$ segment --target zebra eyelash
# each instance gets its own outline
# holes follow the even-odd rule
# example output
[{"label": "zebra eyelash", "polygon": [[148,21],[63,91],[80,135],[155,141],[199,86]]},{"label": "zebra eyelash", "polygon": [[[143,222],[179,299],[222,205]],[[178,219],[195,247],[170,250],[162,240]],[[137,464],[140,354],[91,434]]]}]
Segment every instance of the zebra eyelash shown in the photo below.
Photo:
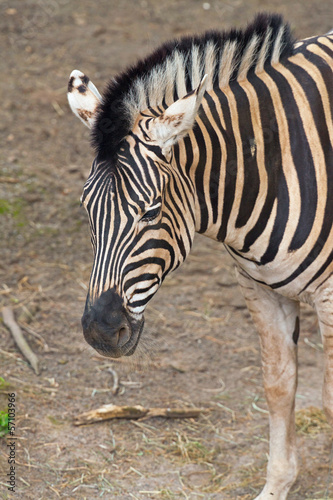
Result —
[{"label": "zebra eyelash", "polygon": [[161,203],[158,204],[152,207],[148,210],[145,213],[141,218],[140,221],[148,222],[153,220],[157,218],[160,213],[161,209]]}]

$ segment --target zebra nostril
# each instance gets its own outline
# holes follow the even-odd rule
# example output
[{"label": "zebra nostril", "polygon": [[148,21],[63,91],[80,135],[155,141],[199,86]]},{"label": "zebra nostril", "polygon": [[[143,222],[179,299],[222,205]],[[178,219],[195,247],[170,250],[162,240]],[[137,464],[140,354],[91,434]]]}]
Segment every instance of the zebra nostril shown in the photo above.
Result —
[{"label": "zebra nostril", "polygon": [[118,332],[118,346],[121,347],[125,345],[130,339],[130,332],[128,326],[124,325],[126,326],[121,327]]}]

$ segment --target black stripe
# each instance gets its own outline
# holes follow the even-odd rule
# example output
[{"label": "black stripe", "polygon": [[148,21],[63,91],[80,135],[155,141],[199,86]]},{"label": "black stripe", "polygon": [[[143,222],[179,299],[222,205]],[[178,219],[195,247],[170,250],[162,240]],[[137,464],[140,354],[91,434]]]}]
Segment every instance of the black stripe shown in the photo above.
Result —
[{"label": "black stripe", "polygon": [[195,190],[200,208],[201,218],[200,224],[199,233],[203,233],[207,230],[208,224],[208,215],[207,200],[205,199],[204,188],[204,177],[207,159],[207,154],[206,147],[203,135],[200,127],[195,127],[194,130],[195,139],[197,143],[198,147],[198,160],[196,165],[195,174]]},{"label": "black stripe", "polygon": [[[331,90],[332,84],[332,69],[324,59],[316,54],[311,52],[308,50],[304,51],[304,55],[310,62],[314,64],[317,69],[321,74],[326,86],[328,98],[330,103],[330,111],[333,116],[333,94]],[[323,123],[326,120],[322,120]]]},{"label": "black stripe", "polygon": [[168,251],[172,264],[174,263],[175,259],[175,254],[173,246],[168,243],[168,242],[154,238],[151,238],[133,252],[132,256],[134,257],[139,255],[147,250],[155,249],[163,249]]},{"label": "black stripe", "polygon": [[[271,76],[275,75],[275,80],[279,89],[283,89],[281,96],[286,113],[288,122],[290,140],[291,152],[296,170],[300,192],[301,206],[300,215],[297,227],[289,247],[289,251],[294,251],[300,248],[304,244],[310,233],[313,226],[316,213],[318,199],[317,194],[317,186],[314,163],[310,147],[305,132],[298,106],[293,96],[291,87],[287,79],[276,71],[267,71]],[[285,65],[287,69],[291,71],[303,89],[307,91],[308,102],[310,101],[315,102],[316,94],[316,89],[311,78],[302,70],[287,62]]]},{"label": "black stripe", "polygon": [[[185,148],[185,152],[186,162],[184,166],[184,169],[188,177],[190,178],[190,172],[191,168],[193,165],[193,149],[191,140],[189,136],[186,136],[183,140]],[[174,151],[176,155],[177,148],[174,148]],[[176,165],[180,165],[179,160],[178,160]],[[178,147],[178,151],[179,153],[179,149]]]},{"label": "black stripe", "polygon": [[165,267],[165,263],[164,259],[157,257],[147,257],[145,258],[140,260],[140,261],[128,263],[123,270],[123,275],[126,276],[127,274],[148,264],[155,264],[159,266],[162,270],[162,272],[164,271]]},{"label": "black stripe", "polygon": [[[178,144],[176,144],[173,149],[174,157],[175,162],[178,167],[177,174],[181,179],[183,190],[182,200],[185,200],[184,205],[189,209],[190,213],[191,219],[194,220],[194,213],[192,207],[189,197],[193,198],[194,194],[194,187],[189,175],[187,169],[188,158],[186,158],[186,165],[184,171],[184,166],[180,164],[180,153],[179,149],[180,149]],[[193,151],[191,147],[192,158],[193,160]],[[186,155],[187,157],[187,150]],[[184,142],[185,144],[185,139]]]},{"label": "black stripe", "polygon": [[[189,242],[193,239],[192,238],[188,228],[189,215],[192,215],[192,209],[188,215],[186,208],[190,205],[188,203],[187,207],[184,202],[185,202],[179,190],[177,182],[178,179],[174,179],[174,181],[172,186],[174,190],[175,194],[178,198],[179,202],[174,198],[171,188],[170,183],[167,185],[167,189],[168,195],[171,205],[174,208],[173,212],[177,212],[178,216],[181,220],[183,224],[184,230],[185,228],[187,238]],[[177,218],[175,216],[175,223],[176,221],[179,228],[181,227],[178,224]],[[194,221],[194,213],[192,219]],[[183,192],[187,192],[184,189]],[[182,207],[184,203],[185,207]]]},{"label": "black stripe", "polygon": [[226,153],[225,166],[226,170],[225,174],[224,191],[224,196],[221,225],[218,232],[217,237],[217,241],[224,241],[226,236],[228,223],[232,207],[235,194],[237,167],[237,152],[235,139],[232,124],[230,110],[228,101],[224,93],[220,89],[216,89],[216,94],[221,104],[226,130],[222,128],[221,130],[225,138],[226,148]]},{"label": "black stripe", "polygon": [[[218,218],[219,198],[219,187],[221,170],[222,160],[222,154],[220,141],[218,136],[206,117],[204,123],[211,140],[212,156],[211,165],[209,165],[210,170],[209,189],[209,196],[212,209],[213,219],[212,223],[216,224]],[[211,96],[207,93],[205,97],[213,119],[220,130],[223,128],[215,103]]]},{"label": "black stripe", "polygon": [[[109,266],[105,265],[103,275],[101,275],[103,264],[108,264],[109,260],[109,256],[108,259],[105,254],[105,249],[108,237],[110,232],[111,216],[111,197],[109,191],[106,189],[103,194],[102,203],[100,222],[99,235],[99,256],[101,256],[99,275],[100,275],[99,282],[102,281],[103,287],[109,277],[108,274],[108,267]],[[113,232],[112,233],[112,239],[114,240],[118,233],[119,229],[119,225],[116,224]],[[109,254],[113,247],[112,242],[110,243]],[[104,209],[106,201],[106,215]],[[102,222],[105,216],[105,223]]]},{"label": "black stripe", "polygon": [[[301,198],[307,194],[307,188],[302,177],[302,170],[303,164],[299,148],[304,145],[304,152],[308,157],[309,148],[300,119],[298,109],[296,105],[291,87],[284,77],[273,68],[267,67],[267,72],[275,83],[279,91],[281,100],[284,107],[289,128],[289,133],[291,149],[299,181],[301,194]],[[278,252],[284,233],[288,219],[290,206],[290,200],[293,196],[293,192],[289,193],[286,181],[281,169],[278,185],[277,198],[277,212],[269,244],[261,260],[262,265],[273,261]],[[272,132],[275,128],[277,136],[273,139],[273,143],[279,141],[278,125],[275,116],[271,128]],[[309,166],[306,171],[314,175],[314,169],[310,153]],[[299,225],[303,228],[304,222],[304,215],[301,210]],[[282,159],[279,154],[279,160],[282,164]],[[313,213],[313,209],[309,207],[309,211]]]},{"label": "black stripe", "polygon": [[[144,299],[139,300],[132,302],[131,300],[129,303],[129,308],[132,309],[133,309],[144,306],[151,300],[152,296],[153,295],[155,294],[157,290],[156,290],[150,294]],[[156,283],[155,282],[152,286],[155,286]],[[137,293],[140,293],[141,289],[140,291],[139,289]],[[144,289],[143,294],[145,290],[146,292],[146,289]],[[153,287],[150,287],[148,290],[151,288]],[[135,299],[135,294],[134,297]]]},{"label": "black stripe", "polygon": [[289,195],[286,181],[284,175],[281,174],[278,185],[277,196],[277,209],[276,216],[273,227],[268,246],[265,252],[262,256],[260,260],[260,264],[263,265],[273,261],[277,254],[283,237],[289,214]]},{"label": "black stripe", "polygon": [[237,82],[234,82],[230,87],[234,94],[237,105],[237,109],[239,120],[239,128],[241,137],[243,153],[244,177],[244,182],[240,206],[236,221],[236,228],[243,227],[248,221],[252,214],[259,191],[259,182],[260,182],[256,155],[251,155],[251,144],[253,147],[254,135],[249,101],[245,92]]},{"label": "black stripe", "polygon": [[[211,120],[202,109],[200,112],[200,117],[211,141],[211,162],[205,166],[210,169],[209,184],[209,198],[208,202],[212,208],[213,218],[213,225],[217,222],[219,203],[219,187],[221,171],[222,157],[221,146],[219,138],[212,125]],[[216,107],[215,102],[209,94],[205,95],[206,100],[213,119],[221,131],[222,125]]]},{"label": "black stripe", "polygon": [[285,184],[284,175],[282,169],[282,158],[274,106],[269,89],[265,83],[252,72],[248,79],[256,92],[259,105],[259,109],[263,133],[264,147],[264,159],[265,163],[264,167],[267,173],[267,185],[266,198],[257,221],[253,227],[248,233],[245,238],[242,252],[248,252],[250,248],[266,228],[275,201],[277,196],[279,180]]},{"label": "black stripe", "polygon": [[156,280],[159,282],[158,276],[156,274],[148,273],[144,273],[139,276],[135,277],[134,277],[130,279],[126,282],[124,286],[124,290],[125,292],[132,286],[138,283],[145,281],[151,281],[154,279],[156,284]]},{"label": "black stripe", "polygon": [[322,50],[331,57],[333,57],[333,44],[331,49],[327,46],[317,41],[316,43],[320,48]]}]

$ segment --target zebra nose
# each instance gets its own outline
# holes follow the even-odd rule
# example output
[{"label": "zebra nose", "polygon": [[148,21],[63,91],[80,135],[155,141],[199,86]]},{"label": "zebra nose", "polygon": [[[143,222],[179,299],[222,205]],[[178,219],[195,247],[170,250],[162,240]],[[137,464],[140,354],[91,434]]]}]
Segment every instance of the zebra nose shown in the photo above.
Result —
[{"label": "zebra nose", "polygon": [[123,347],[130,339],[131,335],[131,332],[126,320],[121,313],[117,317],[113,314],[111,318],[106,315],[106,317],[100,318],[95,309],[93,308],[85,312],[82,318],[82,323],[84,335],[89,344],[96,348],[99,345],[107,346],[114,349]]},{"label": "zebra nose", "polygon": [[143,317],[139,319],[134,320],[124,306],[123,301],[114,289],[103,292],[93,303],[88,295],[84,313],[82,319],[83,334],[87,343],[95,349],[101,354],[107,357],[117,358],[125,355],[128,356],[132,355],[136,349],[143,329],[144,321]]},{"label": "zebra nose", "polygon": [[131,339],[132,333],[132,329],[123,306],[122,301],[118,294],[113,290],[109,290],[108,292],[104,292],[92,305],[87,301],[86,307],[82,319],[82,324],[84,336],[87,342],[96,349],[116,355],[120,353],[125,346]]}]

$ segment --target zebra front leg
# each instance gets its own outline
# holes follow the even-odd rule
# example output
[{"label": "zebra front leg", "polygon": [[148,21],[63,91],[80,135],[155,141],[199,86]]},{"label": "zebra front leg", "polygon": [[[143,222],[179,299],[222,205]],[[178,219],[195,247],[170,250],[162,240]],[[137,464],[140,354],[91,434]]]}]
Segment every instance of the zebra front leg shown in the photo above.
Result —
[{"label": "zebra front leg", "polygon": [[317,312],[322,340],[324,355],[324,372],[323,395],[323,405],[325,413],[330,424],[333,428],[333,277],[331,277],[329,281],[325,282],[325,289],[319,290],[315,299],[315,307]]},{"label": "zebra front leg", "polygon": [[295,398],[297,383],[297,342],[299,322],[299,304],[278,294],[271,290],[256,283],[239,269],[237,273],[239,282],[249,310],[260,335],[263,375],[265,392],[269,410],[270,440],[266,483],[263,490],[256,500],[285,500],[291,487],[297,476],[297,462],[295,424]]}]

